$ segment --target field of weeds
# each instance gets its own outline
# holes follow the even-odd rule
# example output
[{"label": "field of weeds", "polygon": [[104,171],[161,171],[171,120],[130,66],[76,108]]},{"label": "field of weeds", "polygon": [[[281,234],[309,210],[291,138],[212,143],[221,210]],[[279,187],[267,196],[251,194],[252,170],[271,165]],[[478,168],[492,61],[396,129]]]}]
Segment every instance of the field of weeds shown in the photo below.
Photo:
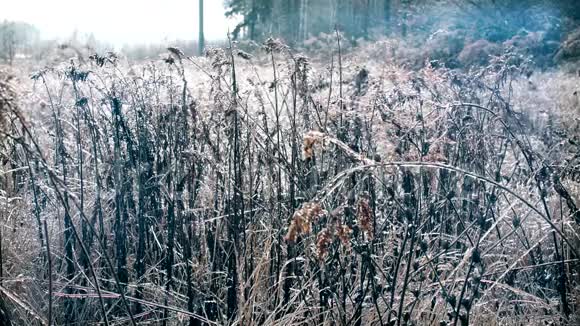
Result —
[{"label": "field of weeds", "polygon": [[186,57],[177,49],[169,48],[165,59],[132,63],[113,54],[93,55],[83,64],[76,59],[35,71],[22,67],[3,71],[0,80],[0,293],[0,324],[29,325],[61,324],[226,325],[559,325],[579,323],[580,193],[580,81],[577,75],[558,71],[536,72],[523,56],[507,53],[494,58],[487,66],[466,71],[430,67],[410,71],[389,58],[389,51],[377,45],[343,51],[340,42],[311,59],[270,38],[253,56],[233,46],[208,50],[205,58]]}]

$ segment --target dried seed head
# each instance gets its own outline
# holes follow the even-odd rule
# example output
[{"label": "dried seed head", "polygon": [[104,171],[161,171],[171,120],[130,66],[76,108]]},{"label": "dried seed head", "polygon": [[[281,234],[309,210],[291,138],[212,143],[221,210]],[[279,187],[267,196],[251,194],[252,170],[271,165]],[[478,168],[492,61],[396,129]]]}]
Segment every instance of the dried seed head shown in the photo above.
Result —
[{"label": "dried seed head", "polygon": [[185,57],[185,55],[179,48],[173,47],[168,47],[167,50],[172,54],[178,58],[180,61],[181,59],[181,58]]},{"label": "dried seed head", "polygon": [[294,56],[293,57],[295,63],[295,67],[296,71],[303,74],[307,73],[310,68],[310,63],[308,57],[302,54],[298,54]]},{"label": "dried seed head", "polygon": [[237,50],[237,55],[243,59],[245,60],[249,60],[252,59],[253,56],[250,54],[242,50]]},{"label": "dried seed head", "polygon": [[314,131],[310,131],[304,135],[303,146],[303,154],[305,158],[305,159],[309,159],[313,157],[314,153],[314,152],[313,148],[316,143],[321,141],[324,137],[324,134]]},{"label": "dried seed head", "polygon": [[367,198],[361,198],[358,203],[357,214],[358,222],[359,226],[364,232],[368,239],[373,239],[374,231],[371,210]]},{"label": "dried seed head", "polygon": [[264,43],[263,46],[266,52],[269,53],[274,53],[281,52],[287,49],[288,49],[288,47],[284,42],[277,38],[276,39],[272,38],[268,38]]},{"label": "dried seed head", "polygon": [[325,228],[318,234],[316,244],[316,253],[318,258],[322,260],[328,253],[328,249],[333,240],[331,232],[326,228]]},{"label": "dried seed head", "polygon": [[313,157],[314,154],[313,147],[316,141],[315,139],[307,137],[304,138],[303,154],[305,158],[305,159],[309,159]]},{"label": "dried seed head", "polygon": [[205,51],[205,56],[209,59],[211,60],[211,64],[214,69],[220,69],[224,67],[228,66],[231,64],[229,59],[225,52],[222,48],[208,47]]},{"label": "dried seed head", "polygon": [[326,213],[322,208],[320,204],[315,202],[305,203],[302,208],[295,212],[292,219],[288,232],[285,238],[286,241],[291,242],[296,242],[298,236],[309,234],[311,231],[311,226],[312,222],[316,221],[322,215]]},{"label": "dried seed head", "polygon": [[343,245],[344,246],[348,248],[350,247],[350,236],[352,232],[352,230],[349,226],[345,225],[339,225],[336,230],[336,234],[337,236],[340,240]]}]

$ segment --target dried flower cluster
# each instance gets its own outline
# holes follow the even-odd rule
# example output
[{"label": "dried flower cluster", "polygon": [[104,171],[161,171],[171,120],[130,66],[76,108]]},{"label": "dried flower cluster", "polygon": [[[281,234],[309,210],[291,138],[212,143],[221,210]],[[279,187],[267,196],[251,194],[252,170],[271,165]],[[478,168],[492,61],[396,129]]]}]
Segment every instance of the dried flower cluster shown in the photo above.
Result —
[{"label": "dried flower cluster", "polygon": [[327,228],[325,228],[320,232],[318,233],[316,243],[316,254],[319,259],[323,259],[328,253],[328,251],[329,247],[332,242],[333,239],[331,231]]},{"label": "dried flower cluster", "polygon": [[281,40],[277,38],[269,38],[263,43],[263,47],[264,49],[267,53],[277,53],[282,52],[288,50],[288,46]]},{"label": "dried flower cluster", "polygon": [[368,199],[364,198],[361,198],[358,203],[357,212],[357,218],[360,229],[362,230],[368,239],[373,239],[374,233],[374,229],[373,225],[372,214]]},{"label": "dried flower cluster", "polygon": [[225,50],[221,48],[210,47],[205,50],[205,54],[207,58],[211,60],[211,64],[213,68],[217,70],[217,72],[221,72],[222,71],[222,67],[227,67],[231,65],[231,63],[227,55]]},{"label": "dried flower cluster", "polygon": [[284,239],[288,242],[293,243],[297,241],[299,236],[308,235],[312,230],[312,223],[318,221],[322,215],[330,215],[331,219],[329,226],[322,229],[316,236],[316,256],[320,259],[324,258],[328,253],[329,247],[335,239],[338,239],[344,247],[349,248],[352,230],[349,226],[341,224],[339,220],[332,213],[328,214],[326,210],[322,209],[321,205],[316,202],[310,202],[304,204],[299,210],[294,213],[288,232]]},{"label": "dried flower cluster", "polygon": [[314,145],[318,142],[319,142],[324,138],[324,134],[320,132],[314,131],[310,131],[304,135],[303,144],[303,155],[305,159],[309,159],[313,157],[314,155]]},{"label": "dried flower cluster", "polygon": [[292,219],[288,232],[285,238],[286,241],[291,242],[296,242],[298,236],[309,234],[311,231],[312,226],[312,222],[316,221],[322,215],[326,213],[322,208],[320,204],[315,202],[311,202],[309,203],[305,203],[302,208],[295,212]]},{"label": "dried flower cluster", "polygon": [[350,248],[350,244],[352,229],[348,226],[340,223],[336,221],[328,227],[323,229],[317,236],[316,245],[316,254],[319,259],[325,258],[328,253],[330,245],[336,239],[338,239],[344,248],[348,249]]},{"label": "dried flower cluster", "polygon": [[352,229],[349,226],[345,225],[339,225],[336,230],[336,234],[343,246],[347,247],[346,248],[350,247],[350,237],[352,233]]}]

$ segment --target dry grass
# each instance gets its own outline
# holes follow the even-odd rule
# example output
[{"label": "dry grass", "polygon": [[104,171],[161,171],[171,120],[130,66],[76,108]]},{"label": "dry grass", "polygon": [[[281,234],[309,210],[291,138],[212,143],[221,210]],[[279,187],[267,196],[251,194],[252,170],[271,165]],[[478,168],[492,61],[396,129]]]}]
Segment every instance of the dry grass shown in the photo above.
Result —
[{"label": "dry grass", "polygon": [[[204,58],[182,58],[170,53],[165,61],[129,64],[117,57],[95,57],[85,65],[68,63],[34,72],[32,81],[21,80],[18,103],[23,115],[3,114],[1,156],[8,159],[2,166],[2,261],[4,298],[14,324],[43,323],[52,307],[52,323],[164,324],[301,325],[535,325],[572,323],[578,310],[579,212],[573,208],[580,203],[577,174],[578,158],[578,78],[561,72],[536,73],[527,79],[529,68],[521,57],[507,55],[493,60],[488,66],[466,72],[427,67],[413,72],[388,59],[389,44],[379,43],[344,53],[334,47],[321,49],[329,54],[312,61],[271,40],[262,54],[237,57],[237,49],[214,49]],[[47,257],[46,240],[52,253]]]}]

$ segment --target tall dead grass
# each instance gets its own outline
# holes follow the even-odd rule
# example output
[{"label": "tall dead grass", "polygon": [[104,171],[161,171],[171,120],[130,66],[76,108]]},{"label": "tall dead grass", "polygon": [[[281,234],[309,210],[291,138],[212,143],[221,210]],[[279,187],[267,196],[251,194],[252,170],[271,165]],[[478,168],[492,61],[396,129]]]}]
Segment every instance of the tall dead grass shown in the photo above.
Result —
[{"label": "tall dead grass", "polygon": [[[260,325],[296,324],[305,325],[503,325],[572,323],[578,310],[578,181],[571,172],[577,165],[578,121],[574,120],[576,78],[561,73],[529,74],[525,58],[507,54],[493,59],[487,67],[466,72],[428,67],[417,71],[409,71],[383,59],[360,59],[335,47],[327,49],[327,60],[314,62],[276,40],[268,40],[263,55],[239,55],[236,47],[209,50],[206,58],[175,57],[175,50],[164,60],[127,66],[116,57],[92,56],[88,64],[68,63],[35,72],[17,101],[30,122],[4,114],[1,154],[7,160],[0,173],[13,181],[2,184],[2,276],[4,297],[13,324],[54,323]],[[359,50],[361,58],[373,57],[377,47]]]}]

